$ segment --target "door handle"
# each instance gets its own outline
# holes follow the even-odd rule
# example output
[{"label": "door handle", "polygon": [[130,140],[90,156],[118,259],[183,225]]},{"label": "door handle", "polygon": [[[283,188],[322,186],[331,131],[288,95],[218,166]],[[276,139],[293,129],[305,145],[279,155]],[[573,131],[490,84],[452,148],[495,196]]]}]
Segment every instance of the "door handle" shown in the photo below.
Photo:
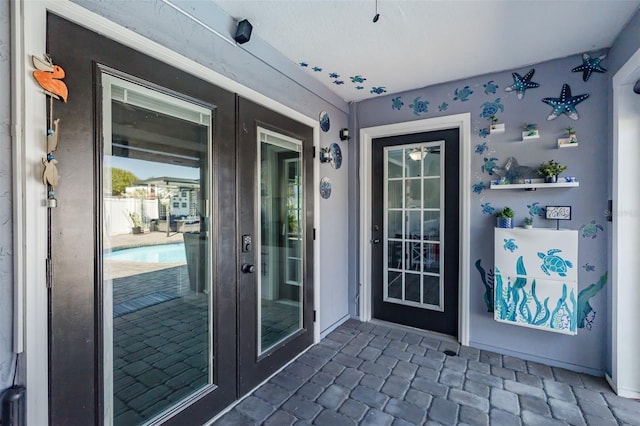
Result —
[{"label": "door handle", "polygon": [[370,241],[373,244],[378,244],[380,243],[380,239],[379,238],[375,238]]},{"label": "door handle", "polygon": [[241,267],[242,272],[246,274],[255,272],[255,265],[247,263],[243,263]]}]

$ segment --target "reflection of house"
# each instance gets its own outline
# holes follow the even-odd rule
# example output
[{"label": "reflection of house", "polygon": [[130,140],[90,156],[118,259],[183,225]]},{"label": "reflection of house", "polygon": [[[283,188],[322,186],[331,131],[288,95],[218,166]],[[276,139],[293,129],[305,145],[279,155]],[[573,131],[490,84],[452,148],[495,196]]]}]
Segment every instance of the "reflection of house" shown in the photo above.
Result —
[{"label": "reflection of house", "polygon": [[170,210],[170,214],[177,217],[200,216],[199,200],[200,182],[196,179],[189,179],[170,177],[156,177],[135,182],[136,188],[140,188],[146,190],[149,195],[155,194],[160,201],[159,210],[159,218],[166,219],[166,207],[168,206]]}]

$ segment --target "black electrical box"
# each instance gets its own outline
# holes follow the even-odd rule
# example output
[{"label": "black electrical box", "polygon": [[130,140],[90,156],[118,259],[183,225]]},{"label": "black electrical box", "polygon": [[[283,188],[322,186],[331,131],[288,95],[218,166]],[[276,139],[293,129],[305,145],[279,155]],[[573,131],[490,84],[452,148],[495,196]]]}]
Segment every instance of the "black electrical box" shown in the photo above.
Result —
[{"label": "black electrical box", "polygon": [[25,395],[26,387],[19,385],[15,385],[5,390],[2,394],[2,413],[1,422],[2,426],[21,426],[25,425]]}]

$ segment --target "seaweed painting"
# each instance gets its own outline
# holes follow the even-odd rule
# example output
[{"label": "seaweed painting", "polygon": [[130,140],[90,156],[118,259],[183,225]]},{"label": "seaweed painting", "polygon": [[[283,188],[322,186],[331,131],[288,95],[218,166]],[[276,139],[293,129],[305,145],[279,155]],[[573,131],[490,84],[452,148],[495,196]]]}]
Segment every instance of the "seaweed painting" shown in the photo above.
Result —
[{"label": "seaweed painting", "polygon": [[490,268],[488,274],[481,265],[481,259],[479,259],[474,263],[479,272],[481,276],[482,281],[485,288],[484,301],[487,307],[487,312],[494,312],[494,274],[492,269]]},{"label": "seaweed painting", "polygon": [[596,313],[592,306],[590,305],[589,300],[599,292],[603,288],[607,281],[608,272],[601,276],[597,283],[590,284],[590,285],[578,293],[578,303],[577,307],[578,321],[577,328],[584,328],[591,330]]},{"label": "seaweed painting", "polygon": [[576,313],[576,303],[574,290],[568,291],[567,283],[562,283],[561,295],[557,299],[553,311],[549,307],[551,296],[546,297],[543,301],[539,299],[536,279],[526,279],[526,269],[521,255],[517,260],[516,267],[516,277],[512,284],[510,277],[505,280],[497,267],[495,271],[495,319],[549,329],[575,333],[577,324]]}]

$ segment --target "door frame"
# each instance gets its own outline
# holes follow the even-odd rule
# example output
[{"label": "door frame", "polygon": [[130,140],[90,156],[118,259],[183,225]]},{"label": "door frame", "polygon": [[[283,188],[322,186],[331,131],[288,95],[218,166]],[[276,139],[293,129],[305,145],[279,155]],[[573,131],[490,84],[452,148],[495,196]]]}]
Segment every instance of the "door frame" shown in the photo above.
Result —
[{"label": "door frame", "polygon": [[372,195],[371,183],[372,179],[372,141],[376,138],[426,132],[451,128],[459,128],[460,136],[460,212],[459,219],[460,239],[459,262],[458,339],[462,345],[468,345],[470,339],[469,332],[470,264],[470,207],[471,185],[470,179],[471,125],[471,113],[466,113],[364,128],[360,129],[360,165],[359,169],[360,187],[360,248],[359,259],[360,297],[359,316],[362,321],[370,321],[372,317],[371,252],[371,231],[372,221],[370,209],[366,207],[371,205]]},{"label": "door frame", "polygon": [[632,92],[633,85],[640,77],[640,48],[627,61],[612,78],[612,100],[613,104],[612,125],[613,138],[612,157],[612,231],[610,239],[611,255],[610,259],[611,283],[610,324],[611,370],[604,375],[608,382],[618,395],[630,398],[640,398],[640,372],[637,368],[637,349],[640,342],[636,329],[640,315],[634,304],[640,293],[635,285],[631,284],[631,277],[637,276],[640,270],[633,255],[640,246],[640,224],[637,213],[640,204],[637,197],[628,195],[635,194],[636,190],[634,183],[640,178],[640,173],[634,160],[640,153],[637,143],[640,133],[640,126],[636,120],[640,114],[631,107],[640,96]]},{"label": "door frame", "polygon": [[[234,92],[261,105],[312,128],[314,145],[320,140],[320,130],[317,118],[308,116],[239,83],[137,33],[67,0],[46,0],[40,1],[16,0],[11,3],[11,87],[13,186],[14,287],[13,320],[13,352],[20,354],[20,380],[29,390],[26,395],[26,424],[48,424],[49,409],[48,396],[48,308],[46,259],[47,255],[47,209],[45,205],[46,189],[41,181],[42,166],[41,159],[46,156],[45,147],[46,100],[42,90],[32,78],[31,54],[42,55],[46,50],[46,14],[50,12],[87,28],[121,44],[136,50],[229,91]],[[319,283],[320,279],[320,238],[314,240],[314,309],[320,313]],[[314,190],[314,227],[320,236],[319,192]],[[314,344],[320,340],[320,321],[314,322]],[[314,167],[314,189],[319,181],[319,167]],[[60,183],[64,186],[64,175]]]}]

